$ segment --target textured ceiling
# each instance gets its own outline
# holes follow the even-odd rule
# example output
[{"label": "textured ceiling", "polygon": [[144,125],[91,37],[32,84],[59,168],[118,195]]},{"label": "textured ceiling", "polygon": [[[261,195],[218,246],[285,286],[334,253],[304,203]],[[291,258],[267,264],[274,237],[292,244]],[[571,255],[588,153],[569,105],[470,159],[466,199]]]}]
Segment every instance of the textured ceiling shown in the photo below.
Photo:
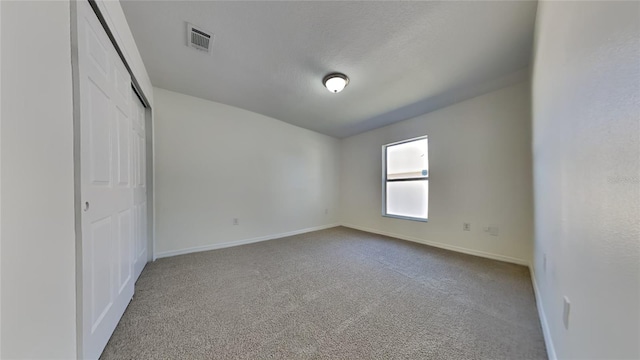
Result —
[{"label": "textured ceiling", "polygon": [[[415,116],[485,92],[523,78],[530,59],[537,2],[527,1],[379,2],[340,2],[322,1],[274,2],[142,1],[121,1],[124,11],[154,86],[242,108],[336,137],[348,136]],[[186,46],[186,21],[216,34],[212,54],[208,55]],[[339,94],[329,93],[320,82],[323,76],[333,71],[343,72],[351,78],[349,86]]]}]

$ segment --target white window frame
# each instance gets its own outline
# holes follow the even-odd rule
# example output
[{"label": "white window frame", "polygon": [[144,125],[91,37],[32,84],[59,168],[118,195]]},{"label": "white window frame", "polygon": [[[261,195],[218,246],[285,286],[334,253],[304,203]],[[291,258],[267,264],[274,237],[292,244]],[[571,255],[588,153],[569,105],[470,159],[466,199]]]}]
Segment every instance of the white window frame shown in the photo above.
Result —
[{"label": "white window frame", "polygon": [[[382,148],[382,216],[385,217],[423,222],[428,222],[428,217],[426,218],[414,217],[390,214],[387,213],[387,182],[400,181],[428,181],[430,177],[430,170],[427,168],[427,176],[417,179],[410,180],[400,179],[395,179],[387,180],[387,148],[393,146],[429,138],[425,135],[423,136],[417,137],[383,145]],[[427,204],[430,197],[427,194]]]}]

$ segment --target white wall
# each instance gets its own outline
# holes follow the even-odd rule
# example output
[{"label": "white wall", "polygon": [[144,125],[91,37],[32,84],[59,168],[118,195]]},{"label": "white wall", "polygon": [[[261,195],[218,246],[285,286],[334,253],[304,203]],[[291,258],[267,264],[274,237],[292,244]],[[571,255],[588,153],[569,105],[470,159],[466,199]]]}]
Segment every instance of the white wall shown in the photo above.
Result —
[{"label": "white wall", "polygon": [[[2,307],[2,293],[1,278],[2,280],[1,271],[1,265],[0,268],[0,358],[2,353],[2,316],[1,317],[2,311],[1,312]],[[2,67],[2,30],[2,6],[0,1],[0,77],[1,79]],[[2,124],[1,120],[2,116],[2,87],[0,83],[0,161],[1,159],[1,132]],[[2,257],[1,254],[2,237],[1,218],[2,220],[1,211],[1,205],[0,208],[0,261]],[[2,191],[1,182],[1,164],[0,167],[0,205],[1,203],[1,189]]]},{"label": "white wall", "polygon": [[[558,358],[567,359],[640,359],[640,75],[640,2],[544,2],[539,4],[532,89],[535,209],[535,275],[544,314]],[[563,296],[569,296],[571,308],[568,330],[563,326]],[[544,254],[548,262],[544,268]]]},{"label": "white wall", "polygon": [[2,358],[74,358],[76,353],[75,262],[72,91],[70,33],[70,5],[68,1],[44,2],[2,1],[1,30],[2,54],[1,85],[2,89],[1,170],[1,186],[2,242],[1,265]]},{"label": "white wall", "polygon": [[[156,246],[157,255],[165,256],[200,247],[211,248],[225,243],[270,236],[337,223],[337,208],[339,157],[339,140],[245,110],[161,89],[155,87],[156,111],[156,217],[157,223]],[[232,218],[239,218],[240,225],[233,226]]]},{"label": "white wall", "polygon": [[[1,1],[1,86],[0,191],[3,195],[0,200],[2,251],[0,255],[0,311],[2,315],[0,326],[1,358],[76,358],[76,248],[74,227],[73,116],[70,28],[70,5],[68,1]],[[149,101],[153,104],[153,90],[132,36],[118,2],[98,1],[99,5]]]},{"label": "white wall", "polygon": [[[531,257],[532,227],[530,125],[530,95],[528,82],[523,82],[418,117],[354,136],[342,140],[340,183],[341,219],[345,225],[481,255],[526,264]],[[429,135],[430,182],[429,219],[428,223],[381,217],[382,184],[381,179],[381,145],[422,135]],[[491,224],[499,225],[499,236],[491,236],[482,229]],[[472,231],[468,232],[462,230],[464,221],[471,223]]]}]

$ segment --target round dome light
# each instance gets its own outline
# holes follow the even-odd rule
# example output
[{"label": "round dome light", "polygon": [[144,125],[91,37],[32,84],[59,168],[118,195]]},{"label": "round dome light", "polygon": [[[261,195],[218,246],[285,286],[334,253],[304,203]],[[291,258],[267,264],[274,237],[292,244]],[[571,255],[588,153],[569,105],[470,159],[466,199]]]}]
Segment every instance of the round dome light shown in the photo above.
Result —
[{"label": "round dome light", "polygon": [[337,93],[343,90],[347,86],[349,82],[349,78],[345,74],[339,73],[333,73],[324,77],[323,82],[324,86],[332,93]]}]

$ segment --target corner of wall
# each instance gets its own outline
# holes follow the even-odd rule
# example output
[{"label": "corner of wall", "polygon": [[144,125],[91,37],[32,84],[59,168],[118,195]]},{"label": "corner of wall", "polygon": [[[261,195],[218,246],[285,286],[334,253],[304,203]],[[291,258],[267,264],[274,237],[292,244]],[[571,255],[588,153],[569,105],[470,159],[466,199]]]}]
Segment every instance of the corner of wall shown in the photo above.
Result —
[{"label": "corner of wall", "polygon": [[536,278],[536,274],[534,269],[534,265],[533,261],[528,264],[537,308],[537,309],[541,327],[549,360],[558,360],[556,353],[555,348],[551,334],[550,329],[544,308],[539,287]]}]

